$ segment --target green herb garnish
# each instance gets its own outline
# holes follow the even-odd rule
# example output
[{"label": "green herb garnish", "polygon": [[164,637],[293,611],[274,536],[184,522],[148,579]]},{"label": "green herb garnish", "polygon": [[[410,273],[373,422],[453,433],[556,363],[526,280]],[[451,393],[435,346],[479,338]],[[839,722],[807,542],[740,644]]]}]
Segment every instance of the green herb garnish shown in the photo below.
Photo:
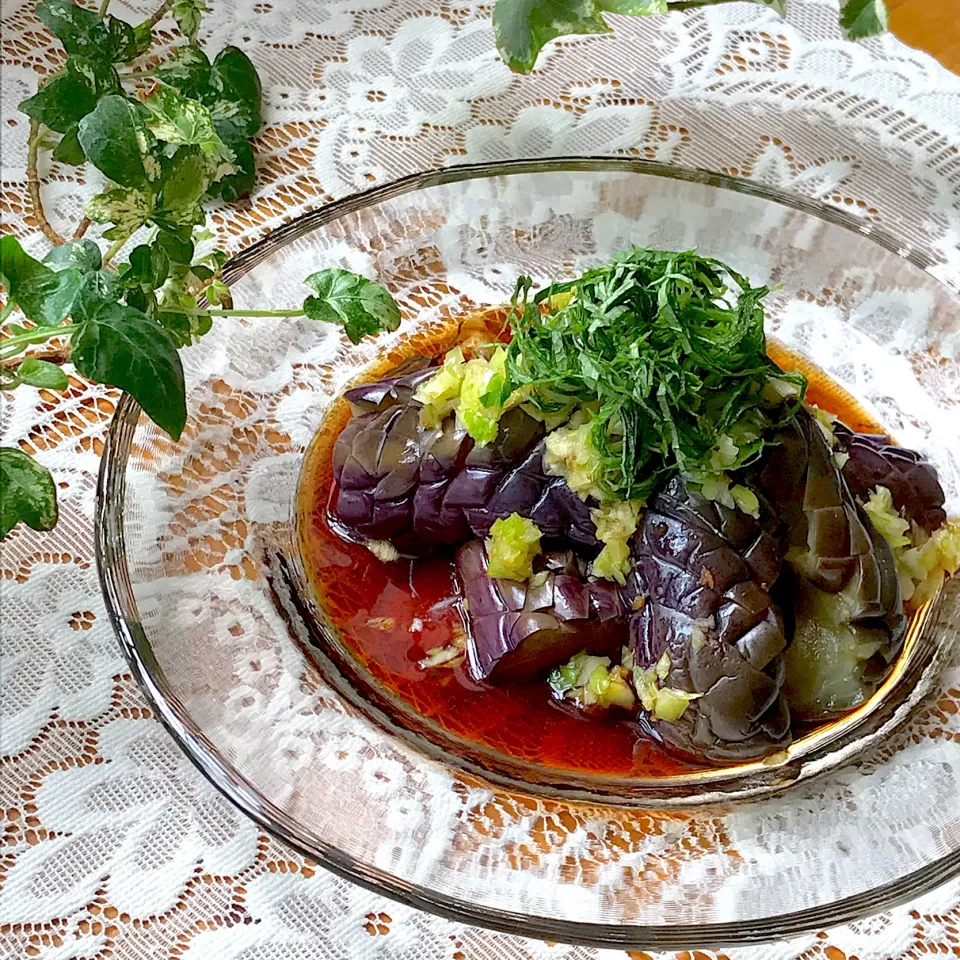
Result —
[{"label": "green herb garnish", "polygon": [[[769,288],[752,286],[748,280],[718,261],[689,252],[675,253],[634,247],[573,281],[551,285],[531,297],[531,280],[520,278],[513,300],[512,340],[506,351],[507,392],[523,390],[529,405],[544,415],[580,409],[590,422],[588,438],[597,462],[592,479],[609,499],[644,500],[667,474],[677,471],[700,478],[743,467],[757,458],[765,445],[764,433],[797,410],[806,382],[800,374],[783,374],[766,355],[762,302]],[[792,402],[771,401],[768,380],[773,377],[796,388]]]}]

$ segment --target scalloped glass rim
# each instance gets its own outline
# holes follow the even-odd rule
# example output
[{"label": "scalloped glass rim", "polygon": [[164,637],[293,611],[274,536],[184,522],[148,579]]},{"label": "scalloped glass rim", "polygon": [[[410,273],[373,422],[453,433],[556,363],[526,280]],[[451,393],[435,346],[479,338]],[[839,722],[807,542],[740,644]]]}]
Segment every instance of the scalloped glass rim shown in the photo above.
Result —
[{"label": "scalloped glass rim", "polygon": [[[781,938],[860,918],[898,905],[960,875],[960,848],[888,884],[825,905],[745,922],[663,926],[579,922],[480,907],[416,884],[404,882],[377,867],[360,862],[311,833],[267,799],[221,756],[169,687],[141,623],[131,585],[125,547],[123,514],[126,462],[141,411],[135,400],[124,394],[111,423],[98,479],[95,541],[99,575],[109,615],[131,669],[164,725],[195,765],[223,795],[267,831],[339,875],[409,905],[460,922],[471,923],[522,936],[593,945],[638,948],[689,948],[699,946],[734,946]],[[770,201],[862,235],[930,275],[957,295],[958,286],[929,253],[901,245],[893,235],[830,206],[715,173],[629,159],[575,157],[459,166],[415,175],[340,200],[285,224],[229,261],[224,271],[227,282],[235,282],[267,254],[347,214],[414,191],[469,179],[548,171],[634,172],[717,187]],[[952,607],[958,591],[950,588],[937,599],[942,603],[950,593]]]}]

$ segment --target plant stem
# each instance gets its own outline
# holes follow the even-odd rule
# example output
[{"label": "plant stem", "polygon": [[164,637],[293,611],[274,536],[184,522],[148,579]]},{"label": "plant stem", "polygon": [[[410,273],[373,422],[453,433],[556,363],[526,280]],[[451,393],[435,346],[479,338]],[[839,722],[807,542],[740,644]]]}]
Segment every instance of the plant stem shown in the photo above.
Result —
[{"label": "plant stem", "polygon": [[37,164],[41,135],[39,121],[31,120],[29,130],[27,165],[26,171],[28,196],[30,200],[33,215],[38,227],[51,243],[57,246],[62,245],[67,241],[53,227],[47,220],[42,204]]},{"label": "plant stem", "polygon": [[0,312],[0,323],[3,323],[10,315],[16,307],[16,302],[9,298],[4,306],[2,312]]},{"label": "plant stem", "polygon": [[118,71],[121,80],[130,80],[135,81],[143,79],[147,79],[155,76],[156,67],[150,67],[140,70]]},{"label": "plant stem", "polygon": [[165,0],[158,9],[146,22],[151,29],[158,21],[162,19],[173,5],[174,0]]},{"label": "plant stem", "polygon": [[79,223],[74,232],[72,239],[77,240],[81,239],[85,234],[91,223],[90,219],[85,216]]},{"label": "plant stem", "polygon": [[105,18],[110,2],[110,0],[101,0],[100,9],[99,7],[98,16],[101,20]]},{"label": "plant stem", "polygon": [[36,328],[27,332],[0,340],[0,355],[9,347],[23,343],[37,343],[58,337],[69,337],[73,335],[78,327],[72,323],[66,326],[54,327],[45,331],[40,328]]},{"label": "plant stem", "polygon": [[[63,346],[37,352],[31,351],[28,356],[38,360],[43,360],[57,365],[61,365],[69,361],[72,350],[72,347],[68,344],[64,344]],[[18,366],[26,357],[17,355],[0,361],[0,367],[7,368]]]},{"label": "plant stem", "polygon": [[107,250],[102,259],[101,267],[107,267],[112,260],[128,240],[131,234],[129,234],[114,241]]},{"label": "plant stem", "polygon": [[192,308],[183,308],[177,307],[177,312],[192,316],[226,316],[249,317],[297,317],[306,316],[305,311],[293,309],[277,310],[216,309]]}]

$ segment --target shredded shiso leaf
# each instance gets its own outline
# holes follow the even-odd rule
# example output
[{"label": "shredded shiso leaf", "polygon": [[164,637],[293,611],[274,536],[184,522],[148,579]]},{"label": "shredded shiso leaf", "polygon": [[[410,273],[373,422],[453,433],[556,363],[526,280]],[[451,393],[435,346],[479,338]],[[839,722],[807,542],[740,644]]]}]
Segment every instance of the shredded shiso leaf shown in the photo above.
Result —
[{"label": "shredded shiso leaf", "polygon": [[[501,400],[522,389],[527,405],[545,414],[562,414],[585,408],[591,412],[587,437],[595,465],[588,463],[589,481],[603,499],[645,500],[665,475],[675,471],[704,479],[743,467],[758,458],[771,428],[796,413],[806,386],[801,374],[782,372],[766,355],[762,302],[769,288],[755,287],[723,263],[688,252],[675,253],[634,247],[574,280],[552,285],[531,296],[532,280],[520,277],[513,299],[512,339],[506,349],[506,373]],[[572,294],[565,304],[559,295]]]},{"label": "shredded shiso leaf", "polygon": [[[583,500],[644,502],[666,476],[679,471],[706,497],[757,516],[756,497],[730,475],[758,458],[775,428],[798,411],[807,385],[802,373],[784,373],[767,357],[762,302],[769,288],[755,287],[725,264],[696,254],[632,247],[574,280],[553,284],[533,294],[531,278],[519,277],[509,318],[510,343],[487,345],[468,361],[460,348],[450,351],[435,376],[419,386],[414,396],[423,406],[420,419],[430,429],[452,412],[479,446],[495,440],[501,415],[516,405],[544,423],[548,431],[544,464],[547,472],[563,476]],[[620,562],[608,555],[598,568],[615,570]]]}]

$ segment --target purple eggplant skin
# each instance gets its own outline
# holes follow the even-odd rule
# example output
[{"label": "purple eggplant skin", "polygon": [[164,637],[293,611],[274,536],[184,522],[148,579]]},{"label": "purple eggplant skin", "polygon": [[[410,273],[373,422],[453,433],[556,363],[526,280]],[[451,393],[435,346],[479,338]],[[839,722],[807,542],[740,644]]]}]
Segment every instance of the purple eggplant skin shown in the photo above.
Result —
[{"label": "purple eggplant skin", "polygon": [[624,606],[616,585],[586,578],[571,552],[548,552],[537,558],[536,568],[546,576],[525,582],[491,578],[487,572],[488,560],[483,540],[473,540],[461,546],[456,553],[456,573],[464,601],[461,608],[467,635],[467,664],[472,679],[496,684],[533,681],[582,650],[598,655],[615,656],[626,641],[627,629]]},{"label": "purple eggplant skin", "polygon": [[467,521],[476,536],[486,536],[496,519],[506,517],[515,512],[535,522],[546,542],[573,548],[583,555],[592,557],[599,553],[602,546],[597,538],[595,523],[591,517],[589,504],[573,492],[562,477],[547,475],[543,468],[545,444],[541,441],[518,466],[505,473],[483,505],[467,508],[465,512]]},{"label": "purple eggplant skin", "polygon": [[334,447],[334,477],[336,485],[330,508],[331,520],[348,534],[366,540],[389,540],[405,555],[418,556],[461,543],[475,535],[466,517],[466,511],[483,506],[512,466],[522,461],[543,436],[543,425],[516,408],[503,416],[496,440],[484,447],[477,446],[452,415],[446,418],[438,429],[425,429],[420,422],[420,405],[412,399],[353,417],[343,429]]},{"label": "purple eggplant skin", "polygon": [[855,497],[864,501],[875,487],[883,486],[890,490],[894,505],[929,534],[946,522],[945,497],[934,466],[918,452],[892,444],[889,437],[881,434],[856,433],[840,422],[834,424],[835,437],[848,457],[842,468],[842,474]]},{"label": "purple eggplant skin", "polygon": [[886,676],[901,649],[906,626],[895,559],[889,546],[858,505],[837,466],[819,426],[806,414],[800,414],[780,434],[762,474],[759,482],[786,525],[788,572],[779,588],[792,597],[793,639],[787,662],[786,688],[793,713],[798,719],[818,721],[860,705]]},{"label": "purple eggplant skin", "polygon": [[677,721],[649,720],[657,737],[672,751],[706,762],[717,764],[757,759],[785,749],[791,742],[790,710],[784,694],[786,634],[784,619],[770,591],[780,577],[782,554],[776,517],[762,499],[760,521],[706,499],[689,489],[681,477],[674,477],[650,503],[631,548],[634,567],[623,590],[629,612],[629,644],[638,667],[654,667],[667,652],[671,668],[659,685],[697,694]]},{"label": "purple eggplant skin", "polygon": [[430,367],[419,367],[390,378],[350,389],[345,395],[356,411],[336,441],[333,457],[335,488],[330,507],[331,520],[344,534],[364,540],[390,540],[406,556],[419,556],[489,534],[493,521],[516,512],[537,524],[546,543],[574,547],[586,555],[594,555],[601,550],[588,504],[571,491],[562,478],[547,475],[543,470],[544,426],[517,407],[502,416],[496,440],[484,447],[477,446],[452,414],[436,429],[425,429],[420,422],[421,405],[412,398],[417,385],[433,373]]}]

